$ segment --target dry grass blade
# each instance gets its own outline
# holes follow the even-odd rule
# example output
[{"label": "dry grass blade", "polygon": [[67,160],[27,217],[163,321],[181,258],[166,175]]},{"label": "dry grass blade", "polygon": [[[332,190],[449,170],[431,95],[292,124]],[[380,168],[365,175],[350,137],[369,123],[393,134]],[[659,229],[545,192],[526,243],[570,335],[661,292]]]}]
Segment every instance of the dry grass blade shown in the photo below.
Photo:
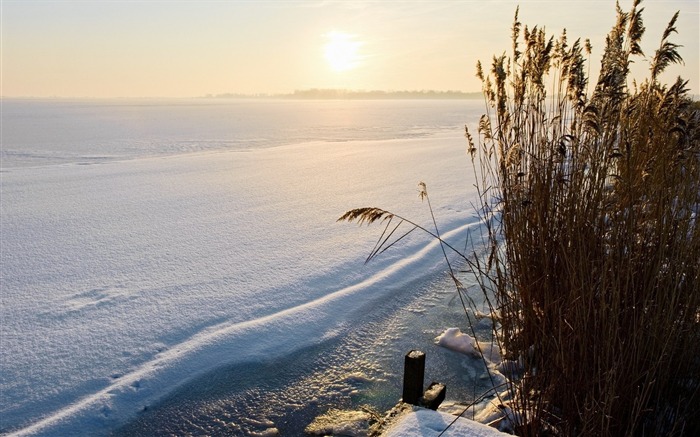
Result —
[{"label": "dry grass blade", "polygon": [[374,248],[370,254],[364,262],[367,263],[396,244],[412,232],[418,227],[414,226],[409,230],[399,237],[394,240],[390,242],[390,240],[394,233],[404,222],[402,219],[386,236],[387,229],[388,230],[392,220],[389,220],[386,225],[384,230],[379,238],[376,243]]}]

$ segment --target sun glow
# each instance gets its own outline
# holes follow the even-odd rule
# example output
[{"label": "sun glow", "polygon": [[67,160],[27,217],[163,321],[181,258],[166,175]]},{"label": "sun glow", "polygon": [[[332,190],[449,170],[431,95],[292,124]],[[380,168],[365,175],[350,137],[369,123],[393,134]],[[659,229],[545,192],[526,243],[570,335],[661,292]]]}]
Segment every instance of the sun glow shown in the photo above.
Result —
[{"label": "sun glow", "polygon": [[357,41],[355,35],[334,31],[325,35],[328,41],[324,46],[325,52],[325,57],[330,67],[333,71],[340,72],[347,71],[356,68],[361,64],[362,58],[359,52],[362,42]]}]

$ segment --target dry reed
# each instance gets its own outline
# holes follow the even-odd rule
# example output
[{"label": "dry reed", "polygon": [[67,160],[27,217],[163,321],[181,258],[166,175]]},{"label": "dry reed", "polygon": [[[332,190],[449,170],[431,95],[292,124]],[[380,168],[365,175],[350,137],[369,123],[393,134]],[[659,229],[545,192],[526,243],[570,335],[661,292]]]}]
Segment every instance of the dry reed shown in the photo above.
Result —
[{"label": "dry reed", "polygon": [[[479,212],[486,231],[487,257],[466,257],[497,316],[494,328],[506,358],[522,362],[522,373],[508,383],[512,406],[523,420],[515,426],[518,435],[605,436],[700,435],[700,109],[687,96],[686,82],[680,79],[669,86],[659,83],[659,76],[669,64],[682,62],[677,45],[671,41],[678,12],[672,18],[651,61],[649,78],[640,84],[628,85],[631,58],[644,56],[640,44],[644,31],[640,1],[635,0],[630,13],[617,8],[617,21],[608,36],[595,89],[588,90],[587,58],[590,54],[590,42],[569,42],[565,31],[557,38],[547,37],[543,29],[523,27],[515,10],[511,56],[494,57],[488,73],[478,63],[477,76],[482,80],[487,112],[479,121],[476,142],[467,128],[468,149],[480,180],[478,184]],[[368,260],[395,244],[406,235],[394,236],[399,226],[406,223],[440,240],[444,250],[461,253],[440,239],[439,234],[379,208],[361,208],[347,212],[340,220],[365,222],[386,221],[385,228]],[[466,308],[461,285],[452,274]],[[420,197],[428,197],[424,185]]]},{"label": "dry reed", "polygon": [[659,84],[659,74],[671,63],[681,62],[678,46],[670,41],[678,14],[674,15],[651,62],[650,78],[629,90],[627,83],[631,57],[643,55],[639,44],[645,29],[637,0],[628,14],[617,8],[617,21],[607,39],[598,82],[589,98],[585,53],[590,53],[588,42],[569,44],[565,32],[557,39],[547,37],[542,29],[523,27],[515,14],[512,55],[494,58],[488,75],[479,64],[476,73],[483,82],[488,111],[478,125],[478,146],[468,137],[473,160],[482,177],[479,186],[482,217],[487,226],[491,250],[488,263],[479,266],[484,292],[493,293],[502,322],[496,328],[510,359],[522,359],[526,373],[510,385],[518,409],[529,421],[518,425],[520,435],[698,435],[700,408],[700,173],[700,116],[687,96],[686,83],[680,79],[670,87]]}]

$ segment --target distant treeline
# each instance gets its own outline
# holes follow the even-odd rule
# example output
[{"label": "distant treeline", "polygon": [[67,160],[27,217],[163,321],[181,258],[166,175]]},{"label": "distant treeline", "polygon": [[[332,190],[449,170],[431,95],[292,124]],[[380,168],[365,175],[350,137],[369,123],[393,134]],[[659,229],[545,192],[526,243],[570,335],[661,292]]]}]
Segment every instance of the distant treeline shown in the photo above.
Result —
[{"label": "distant treeline", "polygon": [[227,98],[231,99],[240,98],[263,98],[286,99],[483,99],[482,92],[467,92],[448,90],[449,91],[421,90],[387,91],[379,90],[363,91],[339,89],[307,89],[305,90],[296,90],[292,93],[286,94],[251,94],[229,93],[219,94],[215,95],[209,94],[204,97],[209,98]]}]

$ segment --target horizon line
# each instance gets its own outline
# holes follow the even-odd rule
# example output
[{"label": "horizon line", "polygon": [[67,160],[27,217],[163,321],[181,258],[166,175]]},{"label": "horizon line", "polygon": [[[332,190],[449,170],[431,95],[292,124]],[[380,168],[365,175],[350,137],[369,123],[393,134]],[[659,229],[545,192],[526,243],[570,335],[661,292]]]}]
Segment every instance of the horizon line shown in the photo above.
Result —
[{"label": "horizon line", "polygon": [[[232,92],[194,96],[63,96],[59,95],[43,96],[6,96],[0,95],[0,100],[187,100],[264,99],[311,100],[356,100],[427,99],[480,99],[484,97],[483,91],[439,90],[430,89],[414,90],[371,90],[332,88],[307,88],[285,93],[240,93]],[[688,97],[695,101],[700,101],[700,93],[688,93]]]},{"label": "horizon line", "polygon": [[38,96],[34,95],[1,95],[0,99],[53,100],[67,100],[71,99],[84,100],[103,100],[112,99],[116,100],[137,99],[153,99],[174,100],[197,99],[243,99],[248,98],[252,99],[267,98],[308,99],[341,99],[366,97],[367,98],[409,98],[413,97],[422,98],[432,97],[437,98],[473,98],[482,96],[482,91],[438,90],[431,89],[413,90],[374,90],[329,88],[310,88],[306,89],[298,89],[291,92],[280,93],[260,92],[248,93],[230,92],[192,96],[88,96],[53,95]]}]

